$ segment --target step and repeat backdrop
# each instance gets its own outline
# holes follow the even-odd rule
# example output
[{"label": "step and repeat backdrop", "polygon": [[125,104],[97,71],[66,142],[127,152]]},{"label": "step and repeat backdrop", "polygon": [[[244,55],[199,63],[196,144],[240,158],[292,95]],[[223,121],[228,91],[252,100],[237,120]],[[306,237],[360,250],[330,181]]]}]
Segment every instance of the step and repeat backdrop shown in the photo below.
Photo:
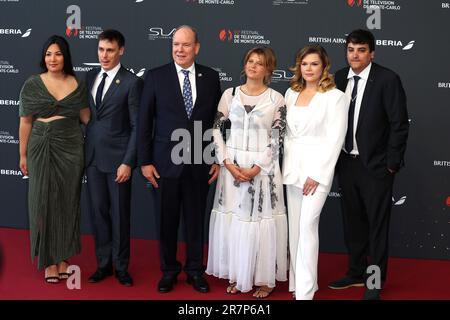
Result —
[{"label": "step and repeat backdrop", "polygon": [[[26,78],[39,72],[40,53],[44,42],[51,34],[63,35],[70,42],[75,72],[81,79],[98,62],[96,49],[98,34],[109,27],[120,30],[126,36],[126,47],[122,64],[139,76],[144,77],[149,69],[171,61],[171,38],[175,28],[182,24],[190,24],[198,29],[201,47],[197,62],[213,67],[219,72],[223,89],[241,84],[242,57],[249,48],[262,45],[272,47],[277,54],[278,65],[273,74],[271,86],[284,94],[292,74],[288,69],[293,65],[296,52],[306,44],[318,43],[325,47],[332,59],[332,72],[345,66],[345,35],[356,28],[370,28],[377,39],[375,61],[397,72],[402,79],[407,95],[411,127],[406,157],[406,166],[397,177],[394,190],[390,238],[392,256],[404,257],[450,259],[450,150],[449,146],[450,92],[450,4],[444,1],[370,0],[125,0],[116,1],[98,0],[0,0],[0,227],[28,228],[27,199],[27,184],[18,167],[19,155],[18,125],[19,91]],[[138,170],[134,171],[133,180],[132,237],[157,240],[155,216],[155,195]],[[335,182],[321,217],[320,232],[321,252],[345,252],[342,229],[339,188]],[[91,232],[85,187],[83,183],[82,206],[82,229],[85,234]]]}]

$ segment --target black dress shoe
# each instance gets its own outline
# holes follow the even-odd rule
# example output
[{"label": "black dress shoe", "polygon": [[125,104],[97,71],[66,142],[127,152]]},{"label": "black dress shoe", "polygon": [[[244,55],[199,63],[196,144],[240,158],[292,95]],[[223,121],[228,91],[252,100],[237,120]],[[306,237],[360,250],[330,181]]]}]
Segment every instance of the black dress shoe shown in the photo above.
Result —
[{"label": "black dress shoe", "polygon": [[328,287],[332,289],[345,289],[351,287],[363,287],[365,282],[361,279],[346,276],[346,277],[330,283]]},{"label": "black dress shoe", "polygon": [[119,283],[125,286],[129,287],[133,285],[133,281],[131,277],[127,271],[116,271],[115,277],[118,279]]},{"label": "black dress shoe", "polygon": [[381,289],[372,289],[366,288],[366,290],[364,294],[363,300],[379,300],[381,299],[380,295],[381,291]]},{"label": "black dress shoe", "polygon": [[202,275],[198,275],[190,276],[188,275],[187,279],[187,283],[192,285],[194,289],[202,293],[206,293],[209,292],[209,286],[207,282],[203,277]]},{"label": "black dress shoe", "polygon": [[103,269],[99,268],[88,278],[88,282],[91,283],[96,283],[101,281],[107,277],[112,275],[113,273],[111,269]]},{"label": "black dress shoe", "polygon": [[158,291],[161,293],[166,293],[170,292],[173,288],[177,281],[177,276],[170,276],[164,275],[160,280],[158,284]]}]

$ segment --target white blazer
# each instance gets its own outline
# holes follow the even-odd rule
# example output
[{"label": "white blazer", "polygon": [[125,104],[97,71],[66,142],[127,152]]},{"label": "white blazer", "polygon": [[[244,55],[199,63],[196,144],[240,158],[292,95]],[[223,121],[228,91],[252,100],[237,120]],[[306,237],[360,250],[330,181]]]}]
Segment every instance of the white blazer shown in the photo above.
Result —
[{"label": "white blazer", "polygon": [[284,142],[283,177],[283,183],[289,185],[294,185],[302,189],[305,182],[308,177],[320,183],[316,191],[329,193],[332,184],[335,166],[344,142],[347,129],[348,111],[350,101],[343,92],[337,89],[333,89],[323,93],[317,92],[310,102],[309,106],[301,108],[310,108],[310,117],[303,127],[295,128],[292,108],[300,108],[295,106],[299,93],[289,88],[286,92],[285,97],[287,108],[287,131]]}]

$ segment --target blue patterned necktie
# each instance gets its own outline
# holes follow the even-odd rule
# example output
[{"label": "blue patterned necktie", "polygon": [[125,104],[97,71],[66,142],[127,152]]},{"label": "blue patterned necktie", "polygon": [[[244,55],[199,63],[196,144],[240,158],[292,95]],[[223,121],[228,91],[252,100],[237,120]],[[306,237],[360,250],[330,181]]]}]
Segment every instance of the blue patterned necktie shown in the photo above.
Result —
[{"label": "blue patterned necktie", "polygon": [[193,100],[191,86],[189,78],[189,70],[182,70],[183,73],[185,77],[184,79],[183,86],[183,97],[187,115],[189,119],[190,118],[192,114],[193,108]]}]

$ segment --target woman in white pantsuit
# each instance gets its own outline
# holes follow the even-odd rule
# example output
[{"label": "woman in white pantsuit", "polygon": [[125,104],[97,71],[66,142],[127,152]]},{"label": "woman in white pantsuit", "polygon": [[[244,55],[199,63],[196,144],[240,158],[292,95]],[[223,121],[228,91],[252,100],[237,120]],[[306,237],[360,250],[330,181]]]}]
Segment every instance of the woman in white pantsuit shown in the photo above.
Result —
[{"label": "woman in white pantsuit", "polygon": [[349,101],[342,92],[336,89],[333,77],[329,74],[330,62],[325,50],[320,45],[307,45],[297,55],[295,65],[292,69],[294,77],[291,82],[291,87],[286,91],[285,98],[287,109],[287,132],[284,146],[283,183],[287,185],[287,193],[289,228],[290,268],[289,291],[294,292],[296,300],[311,300],[318,289],[317,280],[317,270],[319,243],[318,232],[320,213],[325,202],[332,183],[336,163],[345,138],[347,123]]}]

